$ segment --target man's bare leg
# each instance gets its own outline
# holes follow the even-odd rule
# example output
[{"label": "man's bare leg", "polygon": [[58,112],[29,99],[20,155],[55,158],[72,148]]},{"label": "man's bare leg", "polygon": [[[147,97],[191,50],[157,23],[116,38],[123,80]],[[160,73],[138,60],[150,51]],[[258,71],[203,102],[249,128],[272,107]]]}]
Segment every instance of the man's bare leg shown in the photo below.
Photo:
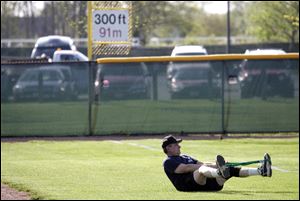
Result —
[{"label": "man's bare leg", "polygon": [[215,178],[219,185],[223,185],[225,183],[226,179],[219,175],[218,170],[218,169],[210,167],[203,165],[198,170],[194,171],[193,176],[194,174],[194,179],[196,182],[197,183],[201,185],[205,185],[206,183],[206,179],[209,178]]}]

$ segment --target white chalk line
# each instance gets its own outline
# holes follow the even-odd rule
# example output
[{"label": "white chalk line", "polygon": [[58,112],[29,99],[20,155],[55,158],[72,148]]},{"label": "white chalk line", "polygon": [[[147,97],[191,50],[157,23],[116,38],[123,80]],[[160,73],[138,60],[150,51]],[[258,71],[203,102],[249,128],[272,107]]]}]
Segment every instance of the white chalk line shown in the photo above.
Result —
[{"label": "white chalk line", "polygon": [[160,149],[154,148],[153,147],[141,144],[133,143],[126,143],[121,141],[111,140],[110,142],[118,144],[125,144],[137,147],[143,148],[147,150],[156,151],[161,151]]},{"label": "white chalk line", "polygon": [[275,170],[286,173],[293,172],[299,172],[299,170],[288,170],[280,168],[276,166],[273,166],[272,164],[272,170]]},{"label": "white chalk line", "polygon": [[108,141],[116,144],[123,144],[123,142],[114,140],[110,140]]},{"label": "white chalk line", "polygon": [[[143,148],[147,150],[156,151],[162,151],[159,149],[153,148],[153,147],[141,144],[133,143],[126,143],[122,141],[112,140],[109,141],[116,144],[125,144],[137,147]],[[288,170],[280,168],[276,166],[273,166],[272,164],[272,169],[275,170],[285,173],[294,172],[299,172],[299,170]]]}]

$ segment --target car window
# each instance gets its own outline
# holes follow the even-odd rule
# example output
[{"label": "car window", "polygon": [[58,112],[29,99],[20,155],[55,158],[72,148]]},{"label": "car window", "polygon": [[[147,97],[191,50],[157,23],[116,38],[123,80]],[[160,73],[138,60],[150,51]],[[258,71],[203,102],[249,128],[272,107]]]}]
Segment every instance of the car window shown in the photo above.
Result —
[{"label": "car window", "polygon": [[79,59],[73,55],[61,55],[60,58],[61,56],[61,61],[79,61]]},{"label": "car window", "polygon": [[42,77],[43,81],[57,81],[62,79],[59,73],[55,71],[43,71],[43,75]]}]

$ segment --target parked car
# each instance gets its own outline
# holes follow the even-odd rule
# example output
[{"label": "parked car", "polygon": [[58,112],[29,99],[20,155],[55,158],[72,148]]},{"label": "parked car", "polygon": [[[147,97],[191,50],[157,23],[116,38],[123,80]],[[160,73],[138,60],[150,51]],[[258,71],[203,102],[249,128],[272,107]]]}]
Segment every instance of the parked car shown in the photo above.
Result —
[{"label": "parked car", "polygon": [[58,100],[74,98],[76,95],[76,91],[72,84],[69,77],[68,67],[60,66],[43,66],[45,67],[30,68],[24,71],[13,88],[13,96],[16,101],[23,100],[31,100],[52,99]]},{"label": "parked car", "polygon": [[[203,55],[207,55],[207,52],[205,48],[203,48],[203,46],[188,45],[186,46],[175,46],[173,50],[172,51],[171,56],[188,56]],[[183,67],[187,65],[180,65],[180,62],[170,62],[168,66],[167,67],[167,78],[170,79],[174,76],[175,71],[179,69],[181,66]]]},{"label": "parked car", "polygon": [[208,62],[200,62],[194,63],[189,62],[185,63],[179,63],[173,64],[172,69],[169,68],[167,72],[168,84],[171,96],[172,99],[181,98],[211,98],[216,97],[220,94],[221,84],[220,79],[217,78],[213,70]]},{"label": "parked car", "polygon": [[[167,68],[167,74],[168,84],[171,96],[171,98],[211,98],[217,96],[220,92],[221,84],[219,78],[218,80],[215,72],[214,72],[210,62],[170,62]],[[202,46],[177,46],[172,50],[171,56],[186,56],[207,55],[207,50]]]},{"label": "parked car", "polygon": [[149,74],[146,65],[143,63],[130,63],[126,64],[107,64],[99,66],[96,74],[95,85],[95,100],[103,99],[102,100],[114,99],[118,100],[123,99],[145,99],[150,98],[150,85]]},{"label": "parked car", "polygon": [[[246,98],[261,97],[262,99],[266,99],[269,97],[279,96],[282,97],[294,97],[294,85],[292,77],[290,73],[289,64],[288,60],[244,60],[240,66],[240,75],[239,75],[241,82],[241,97]],[[287,53],[280,49],[259,49],[255,50],[247,50],[244,54],[253,55],[276,55],[283,54]]]},{"label": "parked car", "polygon": [[35,58],[46,57],[52,59],[53,57],[54,52],[59,49],[64,50],[76,50],[76,46],[74,45],[74,41],[69,37],[65,36],[53,35],[49,35],[51,36],[40,37],[36,42],[33,50],[32,51],[31,58]]},{"label": "parked car", "polygon": [[6,71],[1,69],[1,101],[7,101],[8,99],[9,92],[8,89],[8,77]]},{"label": "parked car", "polygon": [[175,46],[173,50],[172,51],[171,56],[184,56],[207,55],[207,51],[203,46],[195,45],[187,45],[183,46]]},{"label": "parked car", "polygon": [[56,65],[52,66],[46,66],[42,68],[44,69],[49,68],[53,68],[58,69],[63,73],[64,77],[64,81],[66,85],[66,91],[65,98],[72,99],[77,99],[78,93],[78,87],[75,80],[75,77],[72,71],[70,66],[62,65]]}]

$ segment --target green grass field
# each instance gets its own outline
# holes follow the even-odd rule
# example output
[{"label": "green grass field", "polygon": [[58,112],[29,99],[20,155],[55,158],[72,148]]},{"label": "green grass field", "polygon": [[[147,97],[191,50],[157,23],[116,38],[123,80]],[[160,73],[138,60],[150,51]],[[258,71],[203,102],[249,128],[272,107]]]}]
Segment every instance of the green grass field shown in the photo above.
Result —
[{"label": "green grass field", "polygon": [[[273,163],[273,177],[267,178],[256,176],[245,178],[233,178],[228,181],[221,192],[196,192],[192,193],[176,191],[164,173],[162,165],[165,156],[161,149],[161,143],[160,139],[138,140],[106,141],[51,141],[7,142],[1,142],[1,181],[21,190],[29,191],[34,199],[87,199],[105,199],[109,200],[116,199],[143,200],[147,199],[170,200],[180,199],[189,200],[217,200],[221,199],[236,200],[265,200],[269,199],[284,200],[299,200],[299,137],[290,139],[238,139],[212,140],[185,140],[181,143],[182,153],[186,153],[202,161],[214,161],[216,154],[222,154],[228,162],[245,161],[262,159],[265,152],[270,153]],[[249,167],[256,167],[256,164]]]}]

